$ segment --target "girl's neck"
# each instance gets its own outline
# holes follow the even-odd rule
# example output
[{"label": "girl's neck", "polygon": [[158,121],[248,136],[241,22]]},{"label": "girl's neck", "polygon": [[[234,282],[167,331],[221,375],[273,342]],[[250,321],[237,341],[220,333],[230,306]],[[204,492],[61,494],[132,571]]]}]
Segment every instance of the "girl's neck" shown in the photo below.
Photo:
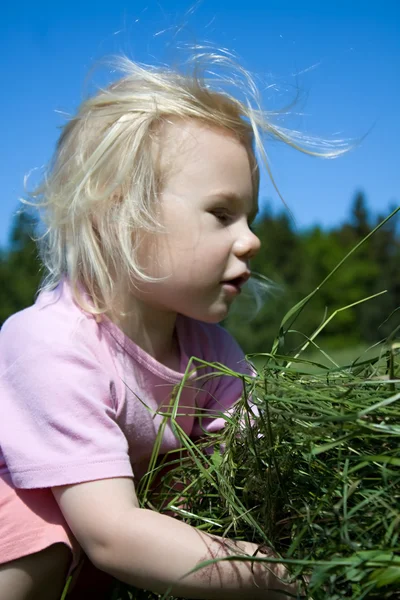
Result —
[{"label": "girl's neck", "polygon": [[121,329],[126,336],[159,362],[178,372],[180,363],[180,356],[179,345],[175,330],[177,314],[172,312],[161,311],[149,305],[134,297],[130,296],[129,300],[124,303],[126,307],[121,307],[119,311],[108,315],[111,320]]}]

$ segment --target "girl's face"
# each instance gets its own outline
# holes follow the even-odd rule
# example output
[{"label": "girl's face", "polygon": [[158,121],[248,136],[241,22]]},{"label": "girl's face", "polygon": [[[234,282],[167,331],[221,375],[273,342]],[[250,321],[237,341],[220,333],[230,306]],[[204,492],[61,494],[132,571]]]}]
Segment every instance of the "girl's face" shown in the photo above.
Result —
[{"label": "girl's face", "polygon": [[218,322],[226,317],[231,303],[240,292],[240,287],[250,276],[249,261],[259,251],[260,241],[249,227],[257,211],[257,203],[254,190],[248,151],[234,136],[222,129],[211,128],[194,120],[189,120],[167,125],[157,146],[159,165],[164,177],[157,218],[165,228],[161,233],[148,235],[144,243],[141,262],[149,275],[163,279],[154,283],[141,283],[139,293],[141,300],[157,309],[182,314],[206,322]]}]

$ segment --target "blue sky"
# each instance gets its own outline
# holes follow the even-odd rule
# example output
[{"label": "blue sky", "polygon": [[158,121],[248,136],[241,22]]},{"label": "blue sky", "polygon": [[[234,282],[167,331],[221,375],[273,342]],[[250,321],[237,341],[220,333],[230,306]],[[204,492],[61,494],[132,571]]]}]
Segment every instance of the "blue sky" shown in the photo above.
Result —
[{"label": "blue sky", "polygon": [[[357,190],[364,190],[371,212],[386,214],[390,203],[397,205],[400,199],[400,166],[398,145],[400,138],[400,4],[397,0],[343,1],[264,1],[206,0],[200,3],[182,1],[72,0],[63,3],[23,1],[2,5],[0,25],[0,48],[1,76],[0,113],[2,138],[0,153],[2,200],[0,204],[0,246],[6,246],[11,220],[23,190],[24,175],[34,168],[43,166],[50,158],[64,118],[60,112],[71,114],[88,91],[88,76],[97,61],[112,54],[126,53],[136,61],[155,64],[176,59],[175,44],[208,41],[235,51],[246,67],[260,77],[265,109],[287,106],[298,88],[302,95],[285,125],[319,136],[357,139],[370,132],[356,149],[335,161],[310,158],[289,149],[273,145],[267,148],[277,182],[299,228],[317,224],[332,226],[344,220]],[[268,197],[277,208],[281,202],[267,178],[263,176],[261,194],[263,201]]]}]

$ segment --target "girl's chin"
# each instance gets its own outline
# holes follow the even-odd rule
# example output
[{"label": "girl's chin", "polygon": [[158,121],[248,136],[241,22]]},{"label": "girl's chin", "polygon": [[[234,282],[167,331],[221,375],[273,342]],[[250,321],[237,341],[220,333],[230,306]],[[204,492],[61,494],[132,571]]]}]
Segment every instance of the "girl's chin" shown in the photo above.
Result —
[{"label": "girl's chin", "polygon": [[229,310],[229,306],[224,305],[223,307],[219,307],[209,311],[204,317],[198,320],[212,324],[217,324],[224,320],[228,316]]},{"label": "girl's chin", "polygon": [[204,307],[199,306],[192,310],[188,309],[187,311],[180,313],[189,317],[205,323],[217,324],[224,320],[227,316],[231,307],[231,303],[229,302],[223,301],[219,301]]}]

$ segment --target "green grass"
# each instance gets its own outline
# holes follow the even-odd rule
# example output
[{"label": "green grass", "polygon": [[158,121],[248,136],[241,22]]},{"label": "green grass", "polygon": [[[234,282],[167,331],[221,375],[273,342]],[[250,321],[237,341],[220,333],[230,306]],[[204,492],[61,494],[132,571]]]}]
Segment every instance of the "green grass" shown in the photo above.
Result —
[{"label": "green grass", "polygon": [[[325,344],[321,344],[321,349],[314,348],[304,353],[304,357],[309,363],[303,363],[302,367],[305,372],[310,373],[318,373],[322,369],[317,365],[322,365],[327,368],[331,368],[336,365],[343,367],[350,365],[355,361],[372,359],[379,355],[379,349],[368,347],[364,344],[355,345],[341,349],[335,348],[330,348],[329,341]],[[258,370],[262,371],[263,367],[268,363],[268,357],[261,355],[252,356],[252,361]]]},{"label": "green grass", "polygon": [[[311,577],[308,590],[304,589],[304,596],[319,600],[400,598],[400,580],[400,402],[398,347],[388,348],[380,361],[370,360],[353,368],[326,369],[319,375],[304,373],[303,363],[272,355],[255,380],[246,380],[246,393],[227,422],[224,431],[213,439],[213,444],[227,446],[223,453],[216,452],[208,459],[202,452],[202,445],[195,445],[175,426],[189,457],[179,460],[175,454],[165,459],[177,462],[176,468],[164,477],[164,496],[152,496],[150,481],[153,473],[139,489],[142,505],[150,507],[176,510],[184,521],[211,533],[255,541],[270,546],[289,567],[294,578]],[[180,511],[180,499],[171,497],[173,481],[190,482],[184,492],[185,506]],[[122,586],[119,593],[138,600],[157,596]],[[248,394],[260,413],[256,417],[249,412]],[[175,406],[165,418],[174,418]]]}]

